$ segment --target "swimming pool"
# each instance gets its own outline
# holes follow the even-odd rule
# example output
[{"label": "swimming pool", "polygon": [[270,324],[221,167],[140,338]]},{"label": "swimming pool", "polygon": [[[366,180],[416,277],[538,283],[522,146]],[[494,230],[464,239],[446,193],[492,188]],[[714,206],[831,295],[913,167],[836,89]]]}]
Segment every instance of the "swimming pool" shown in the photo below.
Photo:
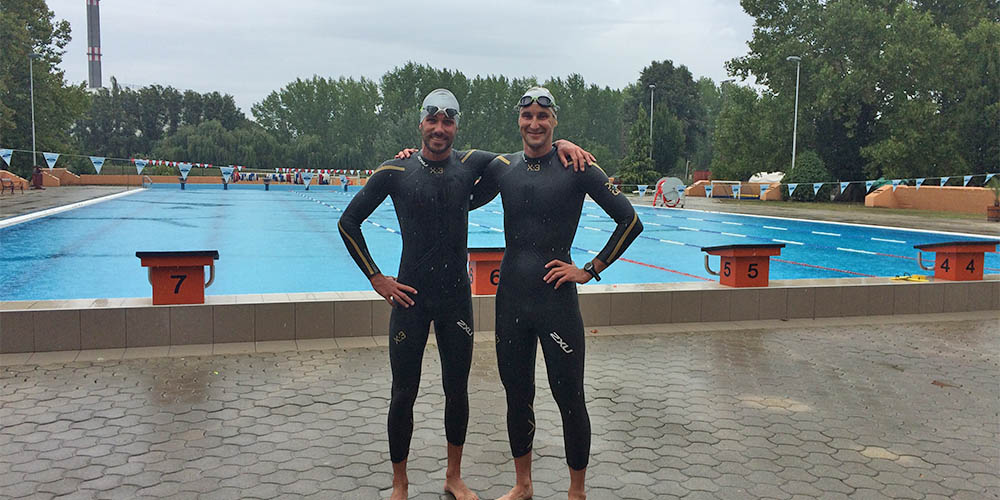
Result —
[{"label": "swimming pool", "polygon": [[[151,295],[145,272],[135,255],[135,251],[212,249],[220,252],[215,283],[206,292],[214,295],[369,290],[369,283],[345,251],[337,226],[338,217],[358,188],[346,193],[334,186],[313,186],[308,192],[301,186],[277,185],[266,191],[259,185],[237,185],[223,191],[219,185],[189,185],[183,192],[175,185],[154,185],[152,189],[0,229],[0,301],[90,298],[143,297]],[[919,269],[913,245],[954,240],[988,239],[969,236],[642,206],[635,207],[646,228],[620,261],[602,274],[602,284],[716,281],[704,271],[701,247],[736,243],[775,242],[786,244],[780,257],[772,258],[771,279],[828,278],[928,273]],[[386,274],[397,273],[401,240],[391,201],[387,199],[362,228],[374,259]],[[602,248],[615,225],[594,202],[586,202],[573,248],[573,260],[583,263]],[[503,246],[501,203],[499,197],[489,205],[470,213],[469,246]],[[1000,272],[1000,256],[986,254],[986,272]]]}]

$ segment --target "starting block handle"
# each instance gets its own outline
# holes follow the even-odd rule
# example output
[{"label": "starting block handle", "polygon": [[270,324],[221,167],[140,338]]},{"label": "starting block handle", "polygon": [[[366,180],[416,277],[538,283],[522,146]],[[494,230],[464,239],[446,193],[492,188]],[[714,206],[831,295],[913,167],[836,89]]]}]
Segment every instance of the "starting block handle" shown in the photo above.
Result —
[{"label": "starting block handle", "polygon": [[215,279],[215,268],[214,261],[213,263],[209,265],[210,276],[208,280],[205,284],[204,286],[206,289],[212,285]]},{"label": "starting block handle", "polygon": [[704,267],[707,272],[711,275],[714,276],[718,276],[719,274],[720,273],[713,271],[710,267],[709,260],[709,256],[707,253],[704,257]]},{"label": "starting block handle", "polygon": [[918,250],[918,264],[920,268],[926,271],[934,271],[935,269],[933,263],[929,267],[924,265],[924,262],[922,258],[922,252]]},{"label": "starting block handle", "polygon": [[[215,277],[215,268],[214,263],[209,265],[210,277],[203,287],[207,289],[214,283]],[[153,285],[152,278],[151,279],[152,271],[153,267],[147,267],[147,279],[151,286]]]}]

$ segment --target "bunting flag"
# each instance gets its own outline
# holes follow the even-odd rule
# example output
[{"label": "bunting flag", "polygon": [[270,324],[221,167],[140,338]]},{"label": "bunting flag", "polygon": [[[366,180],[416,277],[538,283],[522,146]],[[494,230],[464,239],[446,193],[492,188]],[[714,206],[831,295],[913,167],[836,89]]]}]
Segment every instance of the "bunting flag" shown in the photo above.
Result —
[{"label": "bunting flag", "polygon": [[872,188],[873,184],[874,186],[875,181],[871,180],[867,180],[866,182],[865,180],[866,192],[869,192]]},{"label": "bunting flag", "polygon": [[12,149],[0,149],[0,158],[2,158],[7,165],[10,166],[11,159],[13,151]]},{"label": "bunting flag", "polygon": [[759,197],[762,198],[767,190],[770,188],[770,183],[760,183],[760,186]]},{"label": "bunting flag", "polygon": [[940,185],[943,186],[947,185],[947,183],[950,179],[950,177],[941,177],[940,180]]},{"label": "bunting flag", "polygon": [[845,193],[844,192],[849,185],[852,183],[850,182],[840,182],[840,189],[841,193]]},{"label": "bunting flag", "polygon": [[644,197],[644,195],[648,187],[648,185],[643,185],[641,184],[637,186],[639,192],[639,196],[640,198]]},{"label": "bunting flag", "polygon": [[789,183],[788,185],[789,191],[789,195],[791,196],[794,192],[798,185],[797,183]]},{"label": "bunting flag", "polygon": [[815,196],[818,192],[820,188],[825,184],[821,182],[819,183],[813,183],[814,195]]},{"label": "bunting flag", "polygon": [[916,184],[915,186],[918,191],[919,189],[926,180],[926,178],[917,178],[916,180]]},{"label": "bunting flag", "polygon": [[973,176],[971,175],[966,175],[964,176],[963,177],[963,186],[968,186],[969,183]]},{"label": "bunting flag", "polygon": [[183,162],[178,164],[178,168],[180,172],[182,179],[186,180],[187,177],[193,165],[190,163],[185,163]]},{"label": "bunting flag", "polygon": [[59,153],[43,152],[43,155],[50,170],[53,169],[60,155]]},{"label": "bunting flag", "polygon": [[712,184],[707,184],[709,185],[705,185],[705,188],[706,198],[711,198],[711,195],[713,188]]},{"label": "bunting flag", "polygon": [[141,175],[142,170],[143,170],[148,163],[148,160],[142,159],[134,159],[133,161],[136,167],[137,173],[137,175]]},{"label": "bunting flag", "polygon": [[985,181],[984,180],[984,185],[988,183],[994,176],[999,175],[995,173],[991,173],[987,175]]},{"label": "bunting flag", "polygon": [[220,167],[221,174],[226,183],[228,183],[231,179],[234,168],[230,166],[228,167]]},{"label": "bunting flag", "polygon": [[891,181],[893,193],[895,191],[901,182],[901,180],[895,179]]},{"label": "bunting flag", "polygon": [[98,175],[99,175],[103,166],[105,162],[105,158],[101,157],[89,156],[90,159]]},{"label": "bunting flag", "polygon": [[732,188],[734,198],[739,199],[740,195],[741,185],[739,184],[734,184]]},{"label": "bunting flag", "polygon": [[308,187],[310,185],[311,181],[313,178],[313,173],[309,171],[307,171],[302,173],[302,177],[304,185]]}]

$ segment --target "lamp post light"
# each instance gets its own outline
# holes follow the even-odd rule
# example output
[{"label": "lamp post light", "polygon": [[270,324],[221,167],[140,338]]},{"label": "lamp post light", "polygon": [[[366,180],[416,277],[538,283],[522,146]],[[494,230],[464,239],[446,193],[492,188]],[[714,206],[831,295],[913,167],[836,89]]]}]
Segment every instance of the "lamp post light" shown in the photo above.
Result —
[{"label": "lamp post light", "polygon": [[35,124],[34,102],[33,91],[33,60],[41,58],[40,54],[32,52],[28,55],[29,61],[29,72],[31,109],[32,131],[32,149],[33,155],[32,160],[33,168],[37,163],[37,151],[36,147]]},{"label": "lamp post light", "polygon": [[801,57],[797,56],[788,56],[785,60],[796,63],[796,80],[795,101],[794,108],[793,131],[792,165],[791,166],[792,170],[794,170],[795,164],[796,146],[797,126],[797,110],[798,104],[799,82],[799,74]]},{"label": "lamp post light", "polygon": [[649,158],[652,159],[653,141],[653,99],[655,87],[656,87],[654,83],[649,85],[650,93],[650,105],[649,116],[650,120],[649,143]]}]

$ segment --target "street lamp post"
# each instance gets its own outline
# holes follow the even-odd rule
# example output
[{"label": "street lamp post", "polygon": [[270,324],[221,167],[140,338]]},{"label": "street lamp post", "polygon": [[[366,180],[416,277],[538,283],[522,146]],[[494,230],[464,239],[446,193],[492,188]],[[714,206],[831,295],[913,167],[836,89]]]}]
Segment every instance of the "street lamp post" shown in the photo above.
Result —
[{"label": "street lamp post", "polygon": [[796,64],[796,85],[794,109],[793,130],[792,166],[791,167],[794,171],[795,163],[796,147],[797,125],[797,110],[798,104],[799,82],[799,74],[801,57],[797,56],[788,56],[785,60],[797,63]]},{"label": "street lamp post", "polygon": [[32,131],[32,151],[33,155],[32,160],[33,168],[37,163],[37,154],[35,130],[34,96],[33,95],[33,60],[41,58],[41,55],[34,52],[28,55],[29,61],[29,72],[31,109]]},{"label": "street lamp post", "polygon": [[649,84],[650,94],[650,103],[649,116],[650,120],[649,143],[649,158],[652,159],[653,141],[653,97],[655,88],[655,84]]}]

